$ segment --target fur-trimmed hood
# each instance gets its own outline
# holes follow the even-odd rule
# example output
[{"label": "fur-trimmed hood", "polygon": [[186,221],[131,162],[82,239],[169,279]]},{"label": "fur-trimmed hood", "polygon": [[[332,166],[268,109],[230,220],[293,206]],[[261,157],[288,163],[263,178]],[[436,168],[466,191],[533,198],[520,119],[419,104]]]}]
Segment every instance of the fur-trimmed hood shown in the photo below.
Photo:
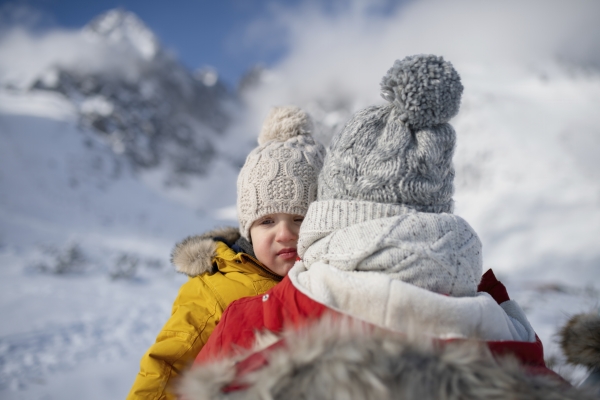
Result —
[{"label": "fur-trimmed hood", "polygon": [[572,316],[560,332],[560,338],[561,346],[567,358],[570,363],[583,365],[589,368],[600,368],[600,313],[591,313],[587,314],[580,314]]},{"label": "fur-trimmed hood", "polygon": [[589,369],[590,373],[580,387],[595,393],[600,399],[600,312],[591,312],[593,313],[573,315],[559,333],[561,347],[566,357],[568,362],[585,366]]},{"label": "fur-trimmed hood", "polygon": [[212,260],[214,256],[215,258],[217,245],[214,239],[221,239],[230,244],[235,243],[241,236],[238,228],[230,227],[222,227],[203,234],[188,237],[176,245],[171,254],[171,261],[177,272],[183,273],[191,277],[199,275],[212,270],[213,266]]},{"label": "fur-trimmed hood", "polygon": [[[512,358],[495,359],[487,347],[478,341],[460,341],[437,344],[418,334],[397,334],[364,325],[355,321],[323,318],[316,324],[299,331],[283,332],[283,341],[249,357],[245,355],[195,367],[182,380],[179,393],[187,400],[222,399],[361,399],[382,400],[392,399],[417,400],[440,399],[448,400],[471,399],[592,399],[587,395],[551,376],[531,375]],[[422,331],[414,327],[413,332]]]}]

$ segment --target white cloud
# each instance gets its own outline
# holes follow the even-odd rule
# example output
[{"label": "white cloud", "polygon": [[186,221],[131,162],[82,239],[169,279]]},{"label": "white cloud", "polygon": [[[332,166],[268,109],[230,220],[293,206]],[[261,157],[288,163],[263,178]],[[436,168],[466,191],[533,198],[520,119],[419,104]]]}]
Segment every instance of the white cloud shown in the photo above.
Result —
[{"label": "white cloud", "polygon": [[124,46],[120,47],[112,43],[108,43],[96,36],[86,34],[80,30],[68,30],[56,29],[40,33],[21,27],[15,27],[0,34],[0,81],[11,84],[17,87],[28,87],[48,69],[55,66],[69,67],[74,68],[83,73],[87,72],[91,73],[100,71],[115,70],[133,79],[138,75],[137,64],[138,55],[130,51]]},{"label": "white cloud", "polygon": [[354,102],[353,109],[378,101],[378,86],[380,78],[396,59],[419,53],[432,53],[441,55],[455,64],[464,77],[471,71],[494,71],[513,68],[544,68],[545,64],[561,61],[582,65],[600,65],[600,26],[596,20],[600,12],[600,2],[593,0],[562,1],[558,0],[503,1],[435,0],[413,1],[390,9],[387,14],[373,11],[372,2],[356,0],[334,3],[339,6],[327,10],[317,2],[309,2],[294,8],[274,7],[266,18],[252,24],[244,44],[260,51],[266,47],[281,46],[286,47],[286,54],[271,70],[272,76],[267,86],[253,95],[251,102],[256,107],[253,125],[257,127],[269,107],[276,104],[293,103],[303,105],[315,99],[347,99]]}]

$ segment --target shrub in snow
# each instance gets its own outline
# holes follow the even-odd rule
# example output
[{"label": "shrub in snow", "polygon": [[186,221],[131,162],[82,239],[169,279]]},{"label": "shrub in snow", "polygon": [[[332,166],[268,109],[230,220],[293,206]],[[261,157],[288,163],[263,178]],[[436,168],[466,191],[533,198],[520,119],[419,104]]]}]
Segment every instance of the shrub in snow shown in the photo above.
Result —
[{"label": "shrub in snow", "polygon": [[114,280],[119,279],[130,279],[134,277],[137,271],[140,261],[139,257],[135,255],[127,253],[121,253],[116,260],[109,270],[109,274],[110,278]]},{"label": "shrub in snow", "polygon": [[146,258],[145,263],[146,267],[153,270],[159,270],[163,268],[164,266],[163,262],[160,259],[156,258]]},{"label": "shrub in snow", "polygon": [[83,272],[87,263],[87,259],[78,244],[70,244],[61,249],[52,247],[46,249],[45,251],[49,256],[36,265],[37,269],[44,272],[61,275]]}]

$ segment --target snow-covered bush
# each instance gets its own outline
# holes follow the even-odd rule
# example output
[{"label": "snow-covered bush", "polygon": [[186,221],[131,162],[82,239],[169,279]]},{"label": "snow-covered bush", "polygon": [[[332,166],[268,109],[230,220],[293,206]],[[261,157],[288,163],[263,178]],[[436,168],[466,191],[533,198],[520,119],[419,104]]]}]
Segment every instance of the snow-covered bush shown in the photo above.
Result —
[{"label": "snow-covered bush", "polygon": [[42,272],[60,275],[64,275],[83,272],[88,262],[86,256],[77,243],[71,243],[62,248],[52,247],[47,247],[43,252],[48,256],[34,266]]},{"label": "snow-covered bush", "polygon": [[138,269],[140,262],[139,257],[133,254],[127,253],[123,253],[118,256],[116,260],[111,266],[109,270],[109,274],[110,278],[114,280],[121,279],[130,279],[134,277]]}]

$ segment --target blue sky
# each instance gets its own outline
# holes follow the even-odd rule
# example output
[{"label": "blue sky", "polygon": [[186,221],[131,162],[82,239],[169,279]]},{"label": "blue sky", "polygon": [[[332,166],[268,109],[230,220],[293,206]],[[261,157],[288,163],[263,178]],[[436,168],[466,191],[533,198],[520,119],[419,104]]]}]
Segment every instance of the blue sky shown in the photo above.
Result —
[{"label": "blue sky", "polygon": [[[258,63],[264,64],[280,76],[279,92],[302,93],[311,98],[321,92],[338,91],[342,97],[353,87],[365,93],[395,59],[411,54],[430,53],[444,56],[457,65],[479,65],[488,70],[502,64],[538,65],[545,68],[548,60],[559,60],[585,66],[600,66],[600,46],[597,16],[600,12],[600,2],[596,0],[504,0],[500,2],[468,0],[171,0],[0,0],[0,34],[16,23],[25,24],[30,33],[54,28],[79,29],[99,14],[119,6],[137,14],[179,60],[191,70],[208,66],[214,67],[229,85],[234,86],[245,72]],[[19,69],[41,63],[39,54],[25,54],[24,46],[14,40],[1,42],[0,64],[15,63],[16,56],[21,58]],[[54,48],[49,44],[31,48],[46,50],[46,55],[66,50],[78,51],[62,47]],[[281,80],[294,83],[293,88],[282,89]]]},{"label": "blue sky", "polygon": [[300,0],[288,0],[275,2],[262,0],[173,0],[169,1],[127,0],[95,0],[91,1],[73,0],[29,0],[7,1],[1,0],[0,11],[4,14],[1,22],[21,23],[26,22],[38,29],[60,28],[79,29],[96,16],[112,8],[121,7],[138,15],[155,33],[166,47],[175,53],[178,59],[191,69],[209,66],[215,67],[223,79],[231,85],[235,85],[243,73],[257,63],[271,64],[280,58],[285,51],[284,47],[278,45],[260,46],[253,49],[238,44],[245,41],[249,25],[259,19],[268,20],[269,10],[278,7],[297,7]]}]

